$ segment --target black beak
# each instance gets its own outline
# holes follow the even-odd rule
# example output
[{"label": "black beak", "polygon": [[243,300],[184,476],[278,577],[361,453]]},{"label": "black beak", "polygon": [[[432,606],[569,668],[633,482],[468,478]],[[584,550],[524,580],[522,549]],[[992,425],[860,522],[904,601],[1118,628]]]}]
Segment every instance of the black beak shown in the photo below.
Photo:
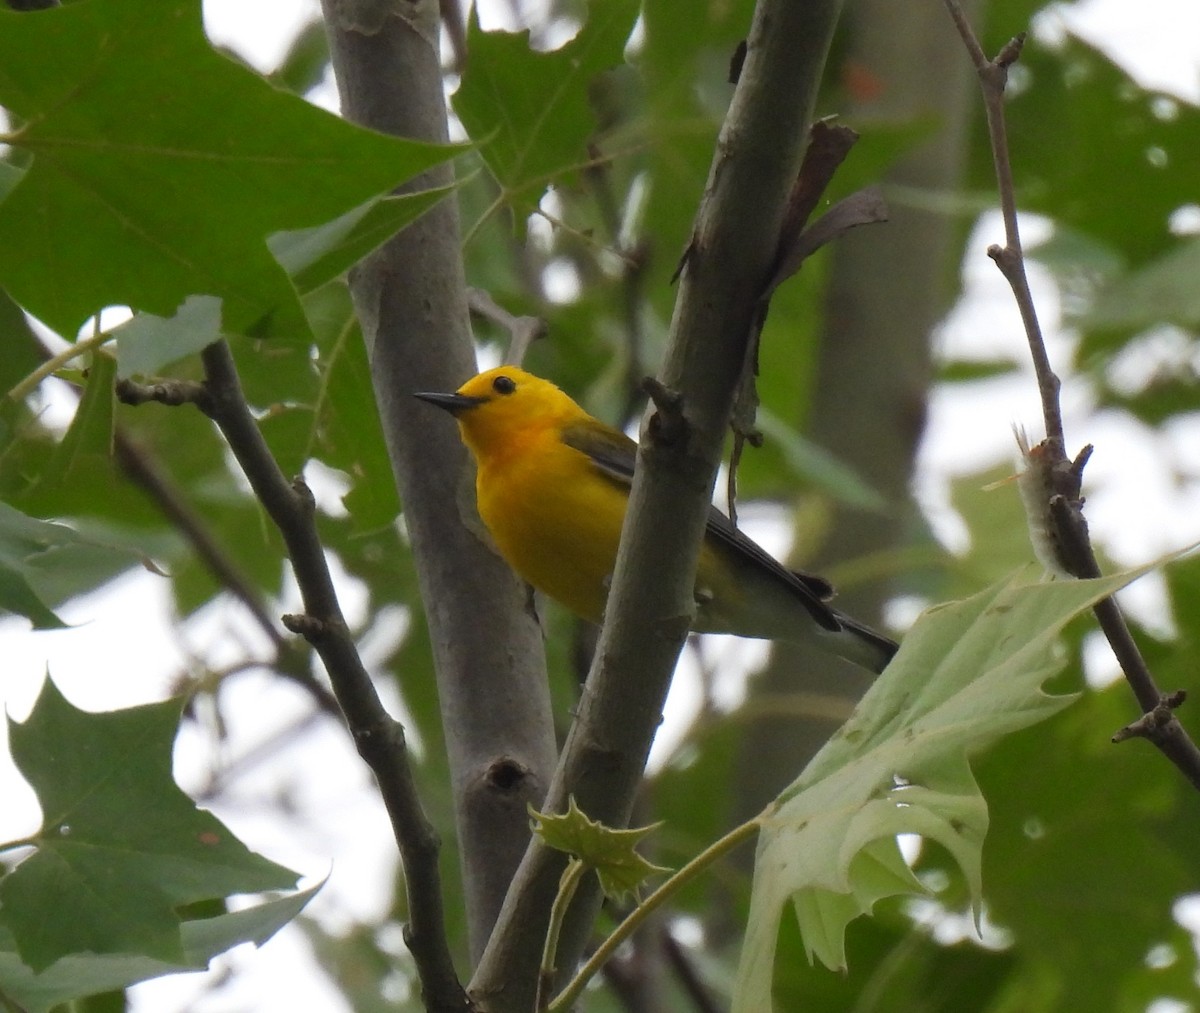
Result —
[{"label": "black beak", "polygon": [[473,397],[452,393],[424,392],[415,392],[413,396],[443,409],[456,416],[461,413],[485,402],[487,398]]}]

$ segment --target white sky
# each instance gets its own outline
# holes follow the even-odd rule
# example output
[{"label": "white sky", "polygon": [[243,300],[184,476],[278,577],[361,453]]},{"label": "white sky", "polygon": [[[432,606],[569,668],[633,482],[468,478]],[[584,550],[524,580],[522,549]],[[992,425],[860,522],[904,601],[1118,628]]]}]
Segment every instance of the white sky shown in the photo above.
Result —
[{"label": "white sky", "polygon": [[[239,836],[273,858],[319,880],[335,855],[331,880],[308,910],[332,928],[386,911],[395,862],[391,834],[365,770],[342,731],[326,720],[317,735],[239,782],[234,798],[213,809]],[[140,571],[61,610],[70,631],[30,634],[25,621],[0,620],[0,654],[6,661],[1,691],[10,716],[24,719],[47,669],[74,704],[91,709],[123,707],[166,697],[171,677],[188,664],[180,646],[212,661],[212,644],[229,643],[231,658],[260,636],[234,613],[214,608],[181,631],[171,626],[165,580]],[[1094,532],[1119,562],[1134,564],[1200,539],[1200,492],[1172,484],[1160,461],[1173,459],[1195,476],[1200,466],[1200,421],[1181,420],[1169,435],[1138,431],[1120,420],[1091,416],[1088,391],[1069,386],[1064,393],[1069,438],[1100,447],[1089,469],[1089,517]],[[301,1007],[336,1013],[350,1008],[312,966],[303,934],[289,927],[259,953],[245,947],[215,962],[213,973],[150,982],[134,990],[134,1013],[290,1012]],[[1053,32],[1067,25],[1130,66],[1145,83],[1200,102],[1200,4],[1193,0],[1094,0],[1043,15],[1037,30]],[[929,437],[921,454],[919,492],[949,543],[962,536],[945,506],[947,474],[975,471],[982,461],[1012,458],[1011,422],[1036,426],[1040,413],[1032,380],[941,391],[931,405]],[[232,680],[223,712],[234,724],[214,757],[211,735],[186,726],[177,746],[177,773],[186,788],[202,790],[213,764],[242,755],[307,713],[307,699],[264,676]],[[940,340],[946,353],[987,355],[1020,333],[1010,296],[983,249],[1000,235],[997,225],[984,221],[971,241],[980,256],[966,268],[973,299],[947,321]],[[265,72],[275,68],[298,27],[317,9],[316,0],[205,0],[206,23],[213,41],[235,47]],[[39,818],[32,794],[12,769],[4,742],[0,746],[0,839],[12,839],[35,830]],[[694,704],[694,675],[682,672],[672,698],[670,727],[681,728]],[[1146,617],[1161,609],[1161,592],[1148,580],[1133,600]],[[1053,289],[1042,283],[1040,303],[1048,330],[1056,326]],[[229,987],[202,995],[211,976],[230,966],[238,969]],[[755,530],[771,550],[783,551],[786,537],[768,523]],[[296,819],[283,826],[275,807],[281,793],[295,802]],[[970,412],[969,441],[954,436]],[[1063,349],[1068,339],[1058,334],[1052,347]],[[711,651],[728,651],[728,643],[713,642]],[[1138,515],[1138,526],[1121,522]]]}]

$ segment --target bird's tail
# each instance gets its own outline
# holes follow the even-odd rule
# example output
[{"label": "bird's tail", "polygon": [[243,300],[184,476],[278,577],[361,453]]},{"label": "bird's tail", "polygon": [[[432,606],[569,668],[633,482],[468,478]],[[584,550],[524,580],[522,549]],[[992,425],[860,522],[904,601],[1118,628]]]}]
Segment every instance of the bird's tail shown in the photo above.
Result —
[{"label": "bird's tail", "polygon": [[830,608],[841,626],[841,631],[822,631],[822,636],[830,638],[829,648],[836,654],[851,662],[865,667],[876,673],[881,673],[898,650],[898,644],[894,641],[835,609]]}]

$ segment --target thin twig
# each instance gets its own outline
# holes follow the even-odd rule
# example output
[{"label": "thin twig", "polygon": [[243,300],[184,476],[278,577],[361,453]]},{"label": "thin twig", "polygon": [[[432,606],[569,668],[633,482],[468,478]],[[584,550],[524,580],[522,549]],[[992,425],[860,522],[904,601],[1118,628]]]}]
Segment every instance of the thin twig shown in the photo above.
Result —
[{"label": "thin twig", "polygon": [[[145,448],[119,424],[114,427],[113,446],[115,460],[130,481],[142,489],[191,545],[198,557],[222,586],[243,603],[276,649],[275,661],[260,663],[309,691],[323,712],[340,718],[341,712],[333,695],[308,672],[306,658],[300,656],[281,634],[252,583],[224,550],[203,518],[188,502],[172,479]],[[101,346],[113,337],[112,332],[98,332],[56,355],[43,348],[47,360],[7,394],[14,399],[24,397],[38,383],[75,358]],[[173,404],[190,401],[201,392],[200,384],[170,380],[150,388],[122,380],[117,389],[126,403],[135,404],[150,400]]]},{"label": "thin twig", "polygon": [[1021,314],[1038,380],[1047,437],[1066,447],[1058,398],[1061,382],[1051,367],[1026,274],[1019,230],[1003,105],[1009,67],[1018,58],[1025,39],[1023,32],[1015,37],[1003,48],[994,62],[987,59],[957,0],[945,0],[946,5],[964,42],[980,79],[999,193],[1006,240],[1005,247],[993,246],[987,250],[1011,286]]},{"label": "thin twig", "polygon": [[271,642],[275,650],[275,659],[260,663],[281,677],[294,682],[310,694],[324,713],[340,718],[342,713],[334,695],[311,675],[308,652],[298,652],[294,643],[283,636],[254,585],[237,562],[228,554],[200,513],[188,502],[172,479],[149,453],[121,427],[117,426],[114,433],[114,449],[116,460],[127,477],[143,490],[192,547],[200,561],[226,590],[242,603]]},{"label": "thin twig", "polygon": [[36,369],[7,392],[7,397],[13,401],[20,401],[44,380],[72,361],[102,346],[114,338],[112,331],[103,331],[71,344],[65,349],[49,358]]},{"label": "thin twig", "polygon": [[509,333],[509,346],[504,358],[504,363],[521,365],[529,348],[535,341],[545,337],[548,331],[548,325],[544,319],[530,316],[515,316],[495,302],[491,295],[483,289],[471,288],[467,291],[469,308],[472,313],[501,327]]},{"label": "thin twig", "polygon": [[835,173],[858,139],[858,133],[827,118],[813,123],[802,162],[791,190],[777,240],[774,261],[770,274],[760,293],[758,310],[748,341],[730,422],[734,437],[727,478],[727,507],[731,522],[737,527],[737,476],[744,445],[761,446],[764,438],[755,425],[759,401],[757,390],[758,352],[773,293],[783,282],[799,271],[805,260],[821,247],[860,225],[886,221],[888,216],[886,203],[877,187],[860,190],[838,202],[810,226],[809,219],[818,206]]},{"label": "thin twig", "polygon": [[202,354],[205,382],[188,386],[161,384],[146,389],[127,384],[120,395],[134,403],[151,398],[179,404],[178,398],[194,403],[219,427],[255,493],[283,537],[305,608],[304,615],[282,617],[286,628],[305,637],[321,657],[359,752],[374,774],[390,818],[404,868],[410,917],[404,936],[416,964],[428,1010],[446,1013],[475,1009],[457,977],[448,949],[437,859],[440,841],[421,806],[408,758],[403,728],[384,710],[343,617],[315,523],[315,504],[310,490],[299,477],[290,482],[280,470],[246,402],[229,347],[224,341],[208,346]]},{"label": "thin twig", "polygon": [[679,981],[681,987],[691,1000],[697,1013],[719,1013],[719,1006],[711,994],[682,944],[674,937],[669,928],[664,927],[661,933],[661,944],[668,963]]},{"label": "thin twig", "polygon": [[[1043,518],[1033,518],[1033,523],[1047,523],[1058,561],[1069,574],[1082,579],[1098,577],[1101,573],[1082,512],[1081,473],[1092,448],[1087,447],[1073,460],[1067,457],[1059,396],[1060,380],[1052,370],[1028,282],[1020,239],[1003,106],[1008,69],[1019,56],[1025,37],[1020,34],[1003,47],[994,60],[988,60],[957,0],[943,0],[980,78],[996,172],[1006,239],[1005,246],[992,245],[987,251],[1010,285],[1020,311],[1037,377],[1047,438],[1026,456],[1038,460],[1047,494]],[[1200,790],[1200,751],[1173,714],[1183,699],[1178,693],[1165,695],[1157,686],[1135,642],[1115,598],[1108,598],[1093,606],[1097,619],[1144,713],[1142,717],[1114,736],[1114,742],[1135,736],[1147,738],[1175,764],[1193,785]]]}]

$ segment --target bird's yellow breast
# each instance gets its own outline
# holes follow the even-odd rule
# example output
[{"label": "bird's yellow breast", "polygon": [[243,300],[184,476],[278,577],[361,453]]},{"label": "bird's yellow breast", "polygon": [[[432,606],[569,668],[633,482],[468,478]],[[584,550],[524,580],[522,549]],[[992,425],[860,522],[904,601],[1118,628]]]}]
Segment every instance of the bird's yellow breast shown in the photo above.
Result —
[{"label": "bird's yellow breast", "polygon": [[626,507],[626,493],[598,473],[586,455],[562,443],[556,431],[548,429],[523,433],[520,446],[514,446],[511,453],[496,455],[480,462],[477,478],[478,509],[502,556],[529,584],[592,622],[601,622]]}]

